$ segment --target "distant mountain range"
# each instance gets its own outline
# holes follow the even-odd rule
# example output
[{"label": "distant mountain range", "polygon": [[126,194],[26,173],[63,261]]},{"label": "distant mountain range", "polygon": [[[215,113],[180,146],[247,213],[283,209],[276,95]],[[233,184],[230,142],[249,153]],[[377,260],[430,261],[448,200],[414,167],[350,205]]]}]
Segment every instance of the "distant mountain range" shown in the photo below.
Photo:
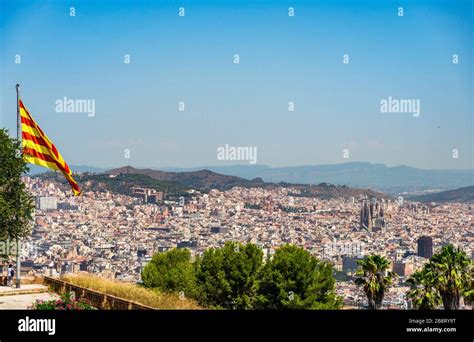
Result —
[{"label": "distant mountain range", "polygon": [[129,166],[119,168],[106,171],[109,175],[121,176],[128,175],[138,175],[145,176],[158,181],[181,186],[206,192],[212,189],[227,190],[236,187],[243,187],[248,188],[257,187],[264,188],[291,187],[301,192],[301,196],[315,197],[327,199],[338,197],[345,197],[345,198],[362,196],[382,198],[391,198],[385,194],[366,189],[356,189],[345,186],[339,186],[323,183],[316,185],[298,184],[264,182],[261,178],[255,178],[250,180],[235,176],[224,175],[208,170],[204,170],[181,172],[160,171],[149,169],[140,169]]},{"label": "distant mountain range", "polygon": [[451,190],[429,194],[411,197],[410,200],[423,202],[427,202],[444,203],[448,202],[465,203],[474,203],[474,186],[468,186],[470,187],[465,187],[453,190]]},{"label": "distant mountain range", "polygon": [[[72,171],[75,172],[79,172],[102,173],[106,171],[106,169],[102,168],[87,166],[69,165]],[[35,175],[47,172],[49,172],[49,170],[43,167],[38,166],[33,164],[29,164],[28,166],[30,170],[28,173],[30,175]]]},{"label": "distant mountain range", "polygon": [[317,184],[324,182],[339,185],[346,185],[350,187],[376,189],[393,194],[401,193],[406,191],[413,192],[429,189],[447,190],[474,185],[474,170],[428,170],[405,166],[388,167],[383,164],[376,164],[361,162],[338,164],[272,168],[265,165],[239,165],[212,167],[204,167],[184,169],[174,168],[168,168],[163,170],[176,172],[193,171],[199,169],[207,169],[221,174],[237,176],[247,179],[260,178],[267,182],[283,182],[305,184]]},{"label": "distant mountain range", "polygon": [[[153,174],[156,179],[172,180],[179,179],[186,184],[192,184],[202,186],[211,186],[213,180],[218,183],[224,183],[229,185],[236,184],[262,182],[276,183],[313,184],[328,183],[338,185],[345,185],[352,188],[373,189],[394,195],[402,193],[421,194],[429,190],[435,190],[439,191],[450,190],[474,185],[474,170],[469,169],[463,170],[428,170],[405,166],[388,167],[383,164],[376,164],[361,162],[339,164],[272,168],[265,165],[247,165],[209,166],[189,168],[161,168],[161,171],[148,169],[136,169],[143,174]],[[104,173],[106,169],[84,166],[77,166],[72,165],[71,169],[76,172]],[[31,165],[30,175],[46,171],[43,168]],[[198,184],[200,179],[205,179],[206,184]],[[233,176],[239,179],[228,178]]]},{"label": "distant mountain range", "polygon": [[[314,197],[323,199],[338,198],[342,197],[347,198],[373,197],[389,199],[393,197],[384,193],[368,189],[361,189],[349,187],[345,185],[334,185],[329,183],[311,184],[300,184],[281,182],[265,182],[260,177],[250,180],[240,177],[220,174],[209,170],[185,171],[177,172],[135,168],[131,166],[127,166],[98,173],[83,172],[76,175],[76,179],[84,190],[91,190],[108,191],[128,195],[132,194],[132,187],[152,188],[158,191],[162,191],[173,197],[187,195],[187,190],[194,189],[204,192],[208,192],[212,189],[217,189],[222,191],[237,187],[251,188],[256,187],[270,189],[281,187],[290,187],[300,192],[293,195],[297,196]],[[429,202],[444,203],[448,202],[465,203],[474,203],[474,186],[469,186],[452,190],[432,192],[424,195],[406,195],[406,199],[419,202]],[[68,184],[59,172],[48,172],[33,176],[48,179],[53,179],[62,184],[63,189],[68,189]]]},{"label": "distant mountain range", "polygon": [[[83,191],[107,191],[120,194],[131,195],[133,187],[149,188],[165,192],[169,198],[176,198],[180,196],[187,196],[187,190],[194,189],[204,192],[216,189],[223,191],[236,187],[252,188],[256,187],[260,188],[273,189],[280,187],[290,187],[296,190],[293,196],[313,197],[322,199],[360,197],[374,197],[387,199],[392,198],[385,194],[366,189],[356,189],[345,186],[337,186],[325,183],[314,185],[264,182],[260,177],[250,180],[239,177],[219,174],[208,170],[203,170],[184,172],[171,172],[136,168],[129,166],[109,170],[104,173],[93,173],[85,172],[76,174],[75,179]],[[69,185],[63,176],[58,172],[47,172],[31,176],[57,181],[62,189],[67,191]]]}]

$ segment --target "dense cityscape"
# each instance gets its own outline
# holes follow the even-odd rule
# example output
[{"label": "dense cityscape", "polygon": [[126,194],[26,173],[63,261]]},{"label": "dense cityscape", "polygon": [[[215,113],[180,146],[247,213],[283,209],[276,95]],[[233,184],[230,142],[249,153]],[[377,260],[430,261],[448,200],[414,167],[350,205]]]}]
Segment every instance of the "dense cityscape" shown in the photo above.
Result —
[{"label": "dense cityscape", "polygon": [[366,300],[363,291],[354,284],[351,277],[357,267],[357,261],[370,254],[377,253],[386,256],[392,263],[391,269],[398,275],[396,283],[386,295],[384,306],[395,308],[409,308],[405,295],[408,286],[403,281],[413,272],[422,268],[432,255],[445,244],[452,243],[472,255],[474,241],[473,227],[474,206],[465,203],[429,204],[412,203],[399,198],[391,200],[361,197],[325,199],[301,196],[297,189],[282,187],[272,189],[236,187],[226,191],[211,190],[207,194],[191,189],[188,197],[170,202],[163,193],[148,188],[134,188],[132,197],[108,192],[89,191],[78,197],[68,196],[53,180],[25,177],[28,190],[36,197],[36,209],[32,235],[22,261],[23,270],[32,274],[58,275],[85,271],[107,278],[139,283],[141,271],[155,253],[175,248],[188,248],[194,256],[201,255],[208,247],[221,247],[226,241],[251,242],[261,247],[265,257],[271,256],[278,247],[288,243],[303,247],[316,257],[332,262],[336,271],[337,291],[344,299],[345,307],[361,307]]}]

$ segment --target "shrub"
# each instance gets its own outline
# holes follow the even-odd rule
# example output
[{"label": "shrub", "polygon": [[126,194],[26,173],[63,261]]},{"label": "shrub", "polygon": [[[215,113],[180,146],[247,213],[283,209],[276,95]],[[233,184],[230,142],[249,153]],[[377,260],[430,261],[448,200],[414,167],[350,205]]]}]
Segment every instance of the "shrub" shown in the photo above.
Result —
[{"label": "shrub", "polygon": [[188,297],[196,297],[196,285],[194,267],[191,261],[191,255],[189,249],[178,249],[174,248],[166,252],[155,254],[150,262],[145,267],[141,275],[144,286],[150,288],[154,288],[164,292],[184,293]]},{"label": "shrub", "polygon": [[97,310],[91,305],[90,301],[84,298],[72,299],[69,293],[63,293],[59,299],[46,301],[38,300],[33,304],[32,309],[37,310]]},{"label": "shrub", "polygon": [[220,308],[237,309],[251,309],[254,305],[257,288],[257,277],[263,261],[263,252],[254,244],[243,245],[239,243],[231,242],[227,242],[223,248],[211,248],[205,251],[201,259],[197,262],[196,273],[197,280],[200,291],[199,301],[202,305]]},{"label": "shrub", "polygon": [[262,269],[259,279],[258,296],[258,303],[257,308],[266,309],[339,309],[341,306],[341,300],[335,293],[335,279],[333,275],[333,268],[329,263],[320,261],[303,248],[292,245],[286,245],[276,250],[274,257],[268,261]]}]

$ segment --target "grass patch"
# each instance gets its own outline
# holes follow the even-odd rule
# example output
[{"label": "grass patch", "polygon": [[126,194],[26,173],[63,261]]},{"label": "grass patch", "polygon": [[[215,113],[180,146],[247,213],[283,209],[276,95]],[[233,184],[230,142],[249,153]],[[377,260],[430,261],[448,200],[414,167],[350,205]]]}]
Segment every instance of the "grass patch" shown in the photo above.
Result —
[{"label": "grass patch", "polygon": [[124,299],[132,301],[159,309],[202,309],[194,300],[186,298],[180,298],[179,294],[169,293],[164,293],[157,291],[159,290],[148,289],[135,284],[111,280],[88,274],[79,274],[75,275],[65,275],[61,279],[72,284],[111,295]]}]

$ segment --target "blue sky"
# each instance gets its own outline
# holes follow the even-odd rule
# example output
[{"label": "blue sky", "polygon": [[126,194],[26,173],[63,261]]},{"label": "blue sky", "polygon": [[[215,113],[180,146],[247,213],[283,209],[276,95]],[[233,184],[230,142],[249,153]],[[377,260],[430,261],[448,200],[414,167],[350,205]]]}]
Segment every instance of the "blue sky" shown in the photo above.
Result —
[{"label": "blue sky", "polygon": [[[34,1],[0,0],[0,125],[15,132],[15,84],[20,83],[24,103],[43,129],[56,144],[69,164],[108,167],[127,165],[154,167],[172,166],[179,167],[232,164],[236,162],[217,160],[217,147],[226,145],[258,147],[258,164],[287,166],[365,161],[390,165],[407,165],[431,169],[472,169],[474,157],[473,64],[473,10],[471,1],[397,1],[393,0],[361,1],[89,1]],[[402,99],[419,99],[421,108],[419,118],[405,113],[380,113],[380,100],[390,97]],[[55,101],[63,98],[95,100],[96,114],[91,118],[83,113],[56,113]],[[288,6],[295,7],[295,17],[288,17]],[[180,100],[185,102],[185,112],[177,111]],[[288,101],[295,102],[295,111],[288,112]],[[452,64],[452,54],[459,55],[459,64]],[[131,64],[124,64],[124,54],[130,54]],[[178,16],[178,8],[185,7],[185,17]],[[349,64],[343,64],[343,54],[349,54]],[[343,149],[349,149],[349,159],[343,159]],[[240,64],[234,64],[234,54],[240,55]],[[403,7],[404,16],[397,16],[398,7]],[[70,17],[70,6],[75,8],[76,16]],[[458,150],[458,159],[452,157],[452,149]],[[18,53],[21,58],[21,64],[14,64]],[[125,158],[125,150],[130,150],[130,159]]]}]

